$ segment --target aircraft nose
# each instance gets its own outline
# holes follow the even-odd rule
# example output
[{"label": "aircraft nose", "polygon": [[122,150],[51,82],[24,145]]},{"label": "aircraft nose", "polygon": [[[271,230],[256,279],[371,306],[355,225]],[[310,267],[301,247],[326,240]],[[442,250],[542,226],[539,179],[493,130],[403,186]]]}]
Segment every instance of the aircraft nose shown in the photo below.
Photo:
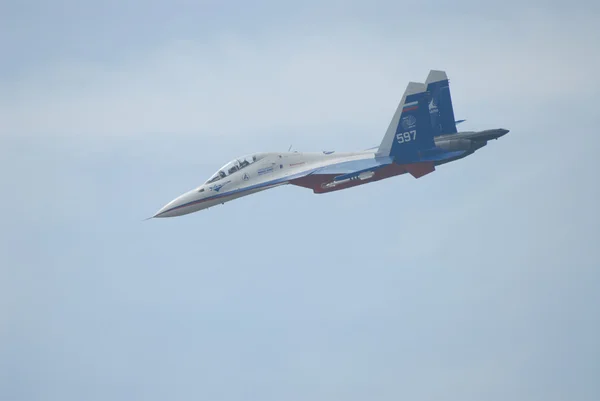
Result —
[{"label": "aircraft nose", "polygon": [[153,217],[154,218],[173,217],[182,215],[187,214],[186,207],[192,200],[190,196],[190,191],[178,197],[167,204],[158,211]]}]

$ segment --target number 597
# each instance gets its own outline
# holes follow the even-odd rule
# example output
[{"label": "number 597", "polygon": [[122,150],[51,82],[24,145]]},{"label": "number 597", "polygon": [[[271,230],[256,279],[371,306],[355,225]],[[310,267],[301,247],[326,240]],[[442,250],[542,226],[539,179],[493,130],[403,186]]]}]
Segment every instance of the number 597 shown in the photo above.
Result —
[{"label": "number 597", "polygon": [[416,130],[410,130],[412,131],[397,134],[397,139],[398,143],[410,142],[411,140],[415,140],[416,138]]}]

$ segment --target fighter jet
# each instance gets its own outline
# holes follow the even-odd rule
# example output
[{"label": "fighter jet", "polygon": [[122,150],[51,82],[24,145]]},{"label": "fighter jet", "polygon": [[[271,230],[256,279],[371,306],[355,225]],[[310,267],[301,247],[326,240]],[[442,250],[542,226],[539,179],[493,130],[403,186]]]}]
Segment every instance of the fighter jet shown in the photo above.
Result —
[{"label": "fighter jet", "polygon": [[457,132],[456,125],[465,120],[455,121],[448,77],[444,71],[431,70],[425,83],[409,82],[379,147],[362,151],[339,153],[327,151],[313,153],[287,152],[256,153],[234,159],[219,169],[200,186],[181,195],[161,208],[153,217],[158,218],[180,216],[195,212],[261,191],[288,184],[311,189],[318,194],[328,193],[408,173],[417,179],[435,171],[437,166],[464,158],[485,146],[490,140],[497,139],[509,132],[507,129],[499,128],[475,132]]}]

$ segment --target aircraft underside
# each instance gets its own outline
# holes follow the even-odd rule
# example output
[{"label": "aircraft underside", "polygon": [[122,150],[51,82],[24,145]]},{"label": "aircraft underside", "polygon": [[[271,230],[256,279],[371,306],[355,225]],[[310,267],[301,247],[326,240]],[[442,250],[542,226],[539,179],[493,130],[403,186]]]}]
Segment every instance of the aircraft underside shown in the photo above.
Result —
[{"label": "aircraft underside", "polygon": [[358,175],[350,179],[337,183],[333,180],[338,174],[318,174],[310,175],[296,179],[290,181],[290,184],[311,189],[318,194],[327,193],[373,182],[399,175],[409,173],[416,178],[421,177],[435,170],[434,162],[426,162],[424,163],[418,163],[403,165],[393,163],[372,172],[372,175],[367,176],[363,179]]}]

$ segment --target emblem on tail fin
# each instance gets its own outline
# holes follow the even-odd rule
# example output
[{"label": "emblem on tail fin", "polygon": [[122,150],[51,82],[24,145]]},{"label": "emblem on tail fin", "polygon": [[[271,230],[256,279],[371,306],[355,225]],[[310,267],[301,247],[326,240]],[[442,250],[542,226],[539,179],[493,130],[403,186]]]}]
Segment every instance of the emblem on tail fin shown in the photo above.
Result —
[{"label": "emblem on tail fin", "polygon": [[415,127],[416,123],[416,117],[412,115],[408,115],[408,116],[403,117],[401,121],[402,127],[407,130],[408,130]]},{"label": "emblem on tail fin", "polygon": [[435,115],[433,114],[437,115],[438,111],[437,99],[434,96],[431,100],[431,101],[429,104],[429,110],[430,114]]}]

